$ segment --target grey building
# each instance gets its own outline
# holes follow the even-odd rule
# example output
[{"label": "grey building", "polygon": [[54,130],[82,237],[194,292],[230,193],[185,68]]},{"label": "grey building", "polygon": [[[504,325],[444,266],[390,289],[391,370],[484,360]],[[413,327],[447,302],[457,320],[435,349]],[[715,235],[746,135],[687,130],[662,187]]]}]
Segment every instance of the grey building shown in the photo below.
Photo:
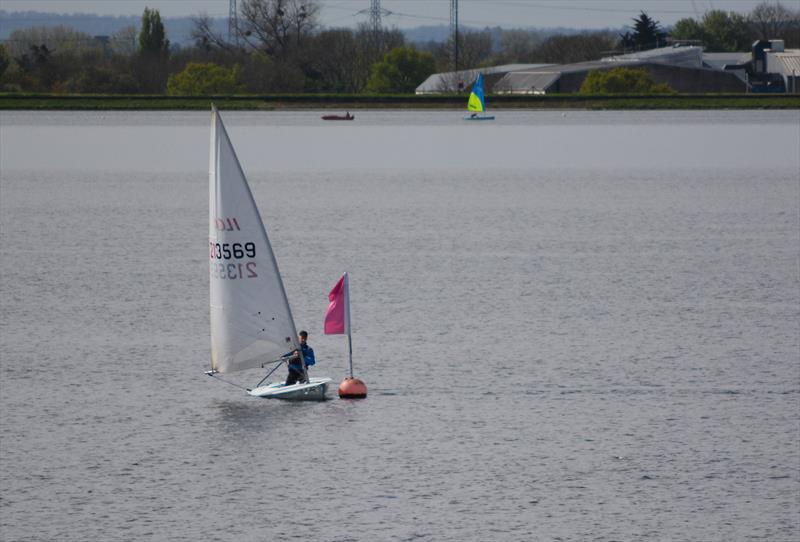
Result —
[{"label": "grey building", "polygon": [[520,94],[572,93],[578,91],[589,72],[599,70],[608,70],[619,67],[627,67],[644,69],[656,83],[665,83],[675,90],[682,93],[731,92],[743,92],[747,89],[744,78],[734,73],[713,67],[704,61],[704,54],[700,47],[690,46],[688,47],[667,47],[623,55],[611,56],[595,61],[522,70],[506,74],[492,90],[497,93]]},{"label": "grey building", "polygon": [[[562,65],[532,64],[516,64],[432,75],[416,89],[417,94],[455,92],[468,89],[481,71],[484,75],[487,92],[499,94],[530,94],[573,93],[578,91],[589,72],[595,70],[609,70],[621,66],[645,69],[656,83],[665,83],[680,93],[742,93],[748,90],[748,71],[752,63],[752,53],[704,53],[701,47],[677,45],[628,54],[605,57],[601,60]],[[778,57],[776,52],[766,51],[767,56],[775,66],[780,65],[787,78],[800,77],[800,65],[794,65],[796,57],[787,52]]]}]

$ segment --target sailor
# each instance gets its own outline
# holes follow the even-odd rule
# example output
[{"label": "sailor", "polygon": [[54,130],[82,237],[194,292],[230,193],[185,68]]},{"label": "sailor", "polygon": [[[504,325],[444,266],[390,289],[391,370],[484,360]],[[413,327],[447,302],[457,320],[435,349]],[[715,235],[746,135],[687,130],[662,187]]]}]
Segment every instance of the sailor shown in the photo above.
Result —
[{"label": "sailor", "polygon": [[[294,351],[288,361],[288,374],[285,385],[292,385],[298,382],[302,383],[306,382],[301,360],[298,351]],[[308,331],[301,330],[298,335],[300,343],[300,349],[307,368],[315,364],[315,358],[313,349],[307,343]]]}]

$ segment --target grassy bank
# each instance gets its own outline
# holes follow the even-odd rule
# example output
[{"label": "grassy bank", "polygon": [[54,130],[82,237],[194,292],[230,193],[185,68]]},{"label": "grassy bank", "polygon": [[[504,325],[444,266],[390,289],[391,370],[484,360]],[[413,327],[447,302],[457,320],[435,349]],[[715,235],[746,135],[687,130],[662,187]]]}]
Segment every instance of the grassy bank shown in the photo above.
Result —
[{"label": "grassy bank", "polygon": [[[327,109],[339,110],[378,109],[465,109],[465,95],[367,95],[311,94],[250,96],[174,97],[155,95],[64,95],[0,94],[0,110],[207,110],[212,102],[223,110],[282,110]],[[573,109],[598,110],[653,109],[800,109],[800,95],[724,94],[726,95],[610,96],[548,95],[540,96],[488,96],[487,102],[491,110],[516,109]]]}]

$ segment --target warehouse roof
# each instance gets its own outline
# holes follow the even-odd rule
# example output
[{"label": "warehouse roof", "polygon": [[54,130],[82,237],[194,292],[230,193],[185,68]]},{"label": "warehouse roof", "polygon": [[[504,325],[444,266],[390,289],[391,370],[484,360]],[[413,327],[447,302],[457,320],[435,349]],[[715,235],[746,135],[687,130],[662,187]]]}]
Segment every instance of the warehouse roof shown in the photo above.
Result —
[{"label": "warehouse roof", "polygon": [[553,64],[507,64],[498,66],[471,69],[454,72],[446,72],[433,74],[415,89],[417,94],[438,93],[459,90],[459,85],[461,85],[462,89],[467,88],[473,83],[479,73],[490,74],[502,74],[510,72],[526,70],[549,66]]}]

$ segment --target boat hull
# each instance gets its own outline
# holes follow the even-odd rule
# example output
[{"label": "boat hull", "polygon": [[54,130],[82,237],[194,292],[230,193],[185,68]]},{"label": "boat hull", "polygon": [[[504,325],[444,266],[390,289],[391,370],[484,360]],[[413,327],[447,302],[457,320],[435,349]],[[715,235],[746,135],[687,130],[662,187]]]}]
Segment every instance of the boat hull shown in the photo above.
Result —
[{"label": "boat hull", "polygon": [[476,116],[474,117],[470,116],[464,116],[464,120],[473,121],[481,121],[494,120],[496,116]]},{"label": "boat hull", "polygon": [[248,391],[248,394],[255,397],[279,399],[291,401],[321,401],[326,399],[325,395],[332,379],[330,378],[310,378],[308,383],[297,383],[288,386],[281,382],[268,384]]}]

